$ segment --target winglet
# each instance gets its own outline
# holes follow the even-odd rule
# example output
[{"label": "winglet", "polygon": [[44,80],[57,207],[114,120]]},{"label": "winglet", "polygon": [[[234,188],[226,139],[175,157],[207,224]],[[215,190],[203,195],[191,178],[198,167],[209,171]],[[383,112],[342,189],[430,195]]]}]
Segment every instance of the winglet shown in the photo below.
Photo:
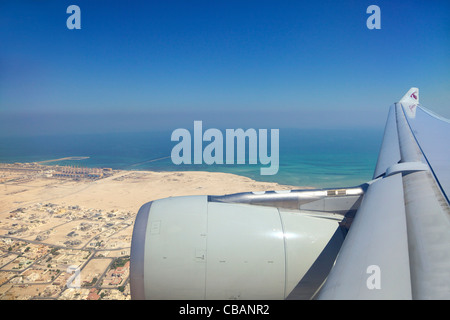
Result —
[{"label": "winglet", "polygon": [[413,118],[415,117],[416,108],[419,104],[419,89],[415,87],[412,87],[402,98],[399,102],[403,105],[405,112],[406,113],[408,117]]}]

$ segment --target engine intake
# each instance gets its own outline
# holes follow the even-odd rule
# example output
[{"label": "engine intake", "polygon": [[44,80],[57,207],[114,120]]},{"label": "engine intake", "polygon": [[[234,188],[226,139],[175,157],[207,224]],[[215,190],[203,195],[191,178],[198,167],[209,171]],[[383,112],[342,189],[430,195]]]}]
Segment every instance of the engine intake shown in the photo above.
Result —
[{"label": "engine intake", "polygon": [[324,249],[338,230],[342,216],[256,205],[208,201],[208,196],[189,196],[162,199],[144,204],[140,209],[136,218],[133,234],[131,250],[131,272],[130,279],[132,299],[187,299],[191,300],[208,299],[285,299],[299,283]]}]

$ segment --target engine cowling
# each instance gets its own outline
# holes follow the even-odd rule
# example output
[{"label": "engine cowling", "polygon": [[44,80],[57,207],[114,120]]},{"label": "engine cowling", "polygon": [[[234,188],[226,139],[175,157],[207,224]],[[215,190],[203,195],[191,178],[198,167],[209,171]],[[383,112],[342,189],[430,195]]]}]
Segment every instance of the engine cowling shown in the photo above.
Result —
[{"label": "engine cowling", "polygon": [[297,285],[324,249],[339,227],[339,220],[300,211],[246,204],[209,202],[207,196],[189,196],[161,199],[144,204],[139,210],[134,226],[131,249],[131,271],[130,278],[132,299],[186,299],[190,300],[207,299],[285,299]]}]

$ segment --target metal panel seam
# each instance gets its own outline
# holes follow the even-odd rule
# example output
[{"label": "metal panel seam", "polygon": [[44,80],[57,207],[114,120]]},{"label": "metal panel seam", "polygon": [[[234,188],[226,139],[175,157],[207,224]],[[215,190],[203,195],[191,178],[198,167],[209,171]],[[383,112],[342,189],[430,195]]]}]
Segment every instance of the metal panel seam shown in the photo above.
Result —
[{"label": "metal panel seam", "polygon": [[285,234],[285,229],[283,221],[280,210],[281,209],[277,208],[278,215],[279,217],[282,230],[283,241],[284,251],[284,295],[284,299],[286,299],[287,295],[286,291],[287,285],[287,273],[288,275],[287,269],[287,265],[288,261],[287,256],[286,239]]}]

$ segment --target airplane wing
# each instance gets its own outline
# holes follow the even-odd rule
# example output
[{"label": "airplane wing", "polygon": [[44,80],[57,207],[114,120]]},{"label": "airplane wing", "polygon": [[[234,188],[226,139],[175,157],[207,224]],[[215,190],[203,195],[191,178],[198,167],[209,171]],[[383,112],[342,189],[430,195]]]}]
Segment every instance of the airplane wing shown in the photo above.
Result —
[{"label": "airplane wing", "polygon": [[411,88],[401,100],[390,107],[383,141],[373,180],[369,186],[333,268],[318,295],[318,299],[450,299],[450,211],[449,207],[450,183],[450,146],[448,142],[450,135],[450,125],[448,121],[433,114],[419,105],[418,88]]},{"label": "airplane wing", "polygon": [[374,174],[373,180],[357,187],[238,193],[229,195],[174,197],[152,201],[143,205],[139,211],[135,222],[131,245],[130,286],[132,299],[411,299],[450,299],[450,149],[447,141],[450,136],[450,123],[420,106],[418,88],[411,88],[401,100],[390,107],[383,140]]}]

